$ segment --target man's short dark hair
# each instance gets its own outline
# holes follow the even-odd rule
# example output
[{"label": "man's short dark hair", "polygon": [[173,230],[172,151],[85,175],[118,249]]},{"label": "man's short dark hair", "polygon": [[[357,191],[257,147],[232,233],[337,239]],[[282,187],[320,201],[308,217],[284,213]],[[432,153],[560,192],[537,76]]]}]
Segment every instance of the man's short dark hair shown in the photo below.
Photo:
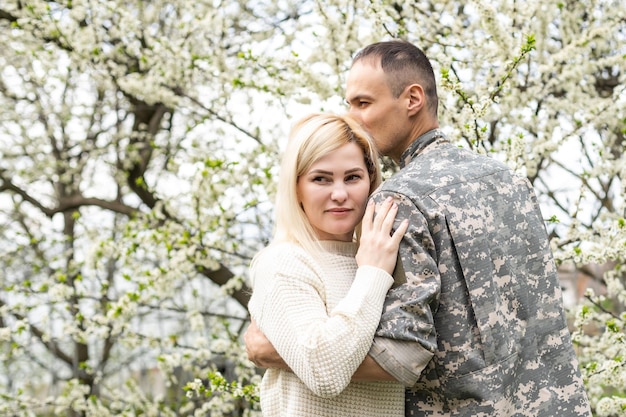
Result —
[{"label": "man's short dark hair", "polygon": [[352,65],[359,61],[374,59],[379,59],[383,70],[386,76],[388,85],[393,95],[398,98],[408,85],[417,84],[422,86],[428,99],[428,108],[436,117],[438,104],[438,98],[434,73],[431,63],[422,50],[409,42],[401,40],[393,40],[375,43],[367,46],[358,52],[353,60]]}]

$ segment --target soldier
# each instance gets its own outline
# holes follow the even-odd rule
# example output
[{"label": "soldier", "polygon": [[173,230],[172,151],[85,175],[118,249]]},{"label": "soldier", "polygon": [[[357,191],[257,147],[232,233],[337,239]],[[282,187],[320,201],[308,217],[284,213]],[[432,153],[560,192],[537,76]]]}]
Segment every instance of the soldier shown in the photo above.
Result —
[{"label": "soldier", "polygon": [[[430,62],[420,49],[405,41],[390,41],[369,45],[355,56],[347,80],[346,97],[351,113],[373,137],[381,153],[389,156],[400,164],[400,171],[384,183],[371,198],[380,202],[391,196],[399,206],[397,220],[408,219],[410,225],[400,245],[398,263],[394,275],[395,283],[387,295],[380,323],[368,356],[353,378],[363,380],[395,379],[407,386],[405,416],[487,417],[498,416],[559,417],[592,416],[565,319],[559,282],[542,216],[530,183],[496,160],[452,145],[439,128],[437,115],[438,101],[435,78]],[[266,366],[272,364],[272,355],[252,328],[246,338],[251,359]]]}]

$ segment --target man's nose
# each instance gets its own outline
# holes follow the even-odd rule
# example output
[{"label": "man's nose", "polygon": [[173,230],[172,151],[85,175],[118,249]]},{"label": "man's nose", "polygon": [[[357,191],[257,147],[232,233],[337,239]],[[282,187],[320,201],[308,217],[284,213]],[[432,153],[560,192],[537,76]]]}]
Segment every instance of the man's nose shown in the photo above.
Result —
[{"label": "man's nose", "polygon": [[361,122],[359,109],[355,106],[350,106],[347,113],[359,122]]}]

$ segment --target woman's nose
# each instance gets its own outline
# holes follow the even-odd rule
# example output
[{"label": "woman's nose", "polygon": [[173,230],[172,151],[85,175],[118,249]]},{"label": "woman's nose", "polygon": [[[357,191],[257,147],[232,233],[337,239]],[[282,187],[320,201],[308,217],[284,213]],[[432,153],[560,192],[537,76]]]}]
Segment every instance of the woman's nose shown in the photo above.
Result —
[{"label": "woman's nose", "polygon": [[348,194],[344,184],[342,183],[343,184],[338,184],[334,186],[333,185],[333,189],[331,193],[331,199],[334,201],[339,201],[341,202],[346,200]]}]

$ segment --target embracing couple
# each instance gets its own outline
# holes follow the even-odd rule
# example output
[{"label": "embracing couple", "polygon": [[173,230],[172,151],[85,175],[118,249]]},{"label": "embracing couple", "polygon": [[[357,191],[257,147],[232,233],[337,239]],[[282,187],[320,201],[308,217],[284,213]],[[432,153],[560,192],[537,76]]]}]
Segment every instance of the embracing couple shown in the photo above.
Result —
[{"label": "embracing couple", "polygon": [[[493,159],[452,145],[439,128],[437,88],[432,66],[420,48],[402,40],[371,44],[356,54],[347,78],[346,95],[348,115],[312,114],[294,123],[281,167],[276,204],[276,224],[273,242],[256,256],[249,271],[253,293],[248,307],[253,321],[245,336],[249,359],[266,369],[261,386],[261,407],[264,416],[334,416],[559,417],[592,416],[564,315],[559,283],[540,209],[530,183]],[[391,157],[400,167],[399,172],[381,184],[378,153]]]}]

